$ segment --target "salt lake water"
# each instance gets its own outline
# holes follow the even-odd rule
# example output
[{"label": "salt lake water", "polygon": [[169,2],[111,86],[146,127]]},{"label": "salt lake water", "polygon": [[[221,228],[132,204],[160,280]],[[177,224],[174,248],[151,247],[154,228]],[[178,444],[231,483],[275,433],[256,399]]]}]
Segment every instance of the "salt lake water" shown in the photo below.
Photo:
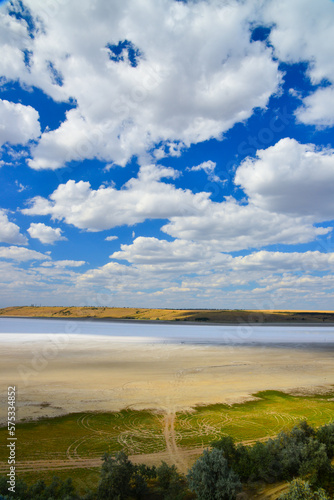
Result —
[{"label": "salt lake water", "polygon": [[102,337],[112,342],[145,343],[224,345],[257,345],[261,344],[306,346],[320,344],[334,344],[334,325],[308,325],[304,326],[288,325],[255,325],[251,324],[231,325],[196,324],[169,324],[130,322],[53,319],[0,318],[0,343],[17,343],[29,341],[35,341],[51,335],[69,335],[72,341],[76,339],[81,340]]}]

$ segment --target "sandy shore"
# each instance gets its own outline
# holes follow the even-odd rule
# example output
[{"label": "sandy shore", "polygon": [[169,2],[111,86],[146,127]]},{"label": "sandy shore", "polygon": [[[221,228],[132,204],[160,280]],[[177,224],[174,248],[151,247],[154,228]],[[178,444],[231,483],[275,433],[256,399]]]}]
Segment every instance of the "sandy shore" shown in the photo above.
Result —
[{"label": "sandy shore", "polygon": [[188,409],[199,404],[240,402],[250,398],[255,392],[269,389],[288,391],[324,391],[334,388],[334,344],[283,347],[267,346],[215,346],[170,344],[114,340],[100,336],[76,335],[72,337],[59,335],[47,336],[39,335],[26,338],[14,335],[3,343],[0,356],[1,422],[5,419],[7,385],[17,386],[17,406],[19,419],[34,419],[43,416],[54,416],[72,412],[115,411],[128,407],[136,409],[177,410]]}]

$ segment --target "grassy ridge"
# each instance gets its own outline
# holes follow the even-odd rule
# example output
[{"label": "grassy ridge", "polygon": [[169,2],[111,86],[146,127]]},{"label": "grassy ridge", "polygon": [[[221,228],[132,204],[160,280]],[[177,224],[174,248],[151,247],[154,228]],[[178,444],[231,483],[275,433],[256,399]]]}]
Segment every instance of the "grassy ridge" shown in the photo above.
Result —
[{"label": "grassy ridge", "polygon": [[8,307],[0,310],[0,316],[60,318],[84,318],[148,320],[175,321],[190,321],[237,324],[242,323],[251,323],[304,322],[315,323],[334,322],[334,311],[267,311],[245,310],[186,310],[164,309],[124,308],[90,307],[45,307],[25,306],[23,307]]}]

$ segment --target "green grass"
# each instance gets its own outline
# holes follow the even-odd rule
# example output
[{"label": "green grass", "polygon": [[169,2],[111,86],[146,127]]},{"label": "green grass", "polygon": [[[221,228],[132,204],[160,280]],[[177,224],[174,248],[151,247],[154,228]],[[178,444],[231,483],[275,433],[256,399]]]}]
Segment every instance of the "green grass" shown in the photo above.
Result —
[{"label": "green grass", "polygon": [[289,429],[302,420],[307,420],[311,426],[319,426],[334,420],[334,403],[331,399],[333,394],[310,396],[292,396],[284,393],[273,391],[264,391],[256,394],[257,400],[230,406],[221,404],[199,407],[192,412],[179,414],[175,426],[178,437],[178,446],[189,447],[208,444],[224,435],[230,435],[237,441],[253,440],[275,435],[281,431]]},{"label": "green grass", "polygon": [[[142,411],[124,410],[117,413],[80,413],[49,419],[43,419],[35,422],[18,424],[16,432],[17,442],[17,461],[32,460],[45,460],[52,459],[65,460],[69,458],[96,458],[107,452],[111,453],[122,450],[129,454],[149,453],[166,449],[162,431],[163,423],[162,416],[149,411]],[[0,461],[7,460],[6,440],[8,436],[6,428],[1,428],[0,433]]]}]

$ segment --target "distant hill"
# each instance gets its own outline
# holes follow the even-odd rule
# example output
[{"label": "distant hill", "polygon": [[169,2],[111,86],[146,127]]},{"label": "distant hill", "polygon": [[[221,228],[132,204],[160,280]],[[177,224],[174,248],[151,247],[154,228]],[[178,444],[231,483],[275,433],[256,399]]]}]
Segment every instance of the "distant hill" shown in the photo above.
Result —
[{"label": "distant hill", "polygon": [[93,307],[46,307],[24,306],[22,307],[9,307],[0,309],[0,316],[13,317],[25,317],[98,319],[111,320],[130,320],[186,322],[239,324],[248,323],[334,323],[334,311],[293,311],[284,310],[280,311],[272,310],[219,310],[193,309],[189,310],[183,309],[160,309]]}]

